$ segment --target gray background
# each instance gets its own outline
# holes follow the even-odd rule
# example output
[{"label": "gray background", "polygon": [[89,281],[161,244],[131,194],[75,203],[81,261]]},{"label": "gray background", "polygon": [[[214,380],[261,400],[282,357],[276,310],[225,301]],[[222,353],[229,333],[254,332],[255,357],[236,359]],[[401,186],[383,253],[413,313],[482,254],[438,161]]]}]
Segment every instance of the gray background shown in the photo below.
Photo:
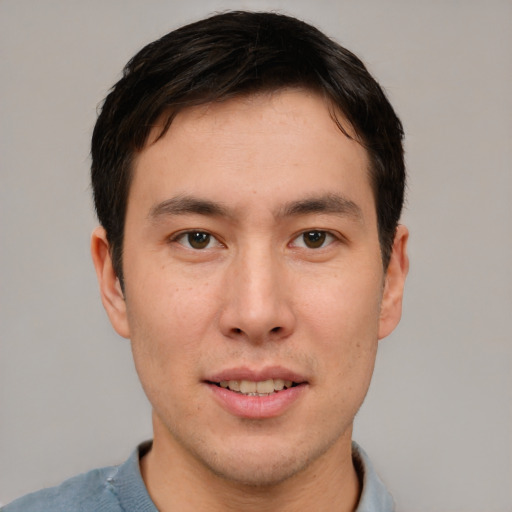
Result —
[{"label": "gray background", "polygon": [[277,9],[309,20],[361,56],[385,88],[405,124],[410,182],[404,222],[411,228],[410,254],[412,263],[401,327],[381,344],[375,375],[368,398],[356,420],[355,437],[367,450],[403,512],[512,511],[512,351],[510,329],[512,310],[512,217],[510,197],[512,190],[512,1],[475,1],[306,1],[140,1],[0,0],[0,167],[0,245],[0,502],[5,503],[28,491],[57,482],[77,472],[122,461],[139,441],[151,436],[150,411],[134,372],[128,343],[114,334],[102,309],[89,254],[89,235],[95,224],[88,181],[89,140],[97,105],[117,78],[123,65],[141,46],[181,24],[218,10],[232,8]]}]

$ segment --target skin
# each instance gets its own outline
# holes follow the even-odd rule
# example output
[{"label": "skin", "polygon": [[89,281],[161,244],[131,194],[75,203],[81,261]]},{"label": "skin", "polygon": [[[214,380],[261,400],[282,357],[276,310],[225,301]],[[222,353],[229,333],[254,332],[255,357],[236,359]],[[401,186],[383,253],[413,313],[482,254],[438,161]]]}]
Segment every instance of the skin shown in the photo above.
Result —
[{"label": "skin", "polygon": [[[161,511],[211,510],[350,511],[356,507],[361,489],[351,461],[351,436],[354,417],[363,401],[371,379],[379,339],[388,335],[400,320],[404,282],[408,269],[406,227],[398,227],[389,267],[384,271],[380,253],[374,197],[369,183],[367,155],[361,145],[343,135],[333,122],[324,99],[304,90],[285,90],[186,109],[177,115],[168,132],[157,141],[158,126],[135,161],[126,219],[123,262],[125,295],[113,271],[104,229],[98,228],[92,236],[92,250],[104,306],[117,333],[131,340],[136,369],[153,409],[154,441],[152,450],[141,461],[142,474],[154,502]],[[271,418],[246,418],[233,414],[220,404],[205,379],[219,372],[240,367],[257,372],[273,367],[289,369],[305,380],[296,400]],[[211,235],[204,250],[192,247],[187,232],[191,230]],[[325,240],[311,248],[309,231]]]}]

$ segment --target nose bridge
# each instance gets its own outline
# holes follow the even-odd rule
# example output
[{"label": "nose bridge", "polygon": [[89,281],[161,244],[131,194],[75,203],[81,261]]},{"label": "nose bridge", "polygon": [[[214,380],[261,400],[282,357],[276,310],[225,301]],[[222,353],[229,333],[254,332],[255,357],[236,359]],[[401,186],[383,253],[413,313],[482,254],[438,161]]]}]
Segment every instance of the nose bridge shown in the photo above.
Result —
[{"label": "nose bridge", "polygon": [[294,318],[290,303],[287,299],[288,288],[285,284],[286,274],[282,261],[277,252],[270,243],[260,241],[241,248],[231,263],[228,273],[228,279],[226,284],[227,300],[222,317],[222,328],[225,334],[231,336],[242,336],[254,342],[261,341],[266,339],[286,336],[293,330]]}]

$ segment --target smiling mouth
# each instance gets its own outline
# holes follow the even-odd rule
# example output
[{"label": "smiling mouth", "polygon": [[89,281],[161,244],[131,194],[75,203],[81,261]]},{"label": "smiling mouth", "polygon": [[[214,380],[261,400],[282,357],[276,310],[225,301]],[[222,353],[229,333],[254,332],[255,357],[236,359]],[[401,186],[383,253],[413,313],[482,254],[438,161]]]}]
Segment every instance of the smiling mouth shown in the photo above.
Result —
[{"label": "smiling mouth", "polygon": [[227,389],[236,393],[248,396],[267,396],[275,394],[287,389],[301,385],[290,380],[276,379],[268,379],[263,381],[235,380],[212,382],[210,383],[219,387]]}]

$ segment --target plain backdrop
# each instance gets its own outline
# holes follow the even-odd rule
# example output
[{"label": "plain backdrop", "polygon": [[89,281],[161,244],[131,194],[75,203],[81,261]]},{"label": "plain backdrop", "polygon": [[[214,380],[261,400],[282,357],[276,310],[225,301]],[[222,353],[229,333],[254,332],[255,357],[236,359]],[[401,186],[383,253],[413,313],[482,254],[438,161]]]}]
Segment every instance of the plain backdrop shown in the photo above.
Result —
[{"label": "plain backdrop", "polygon": [[356,419],[354,438],[366,449],[395,498],[399,512],[512,512],[512,349],[511,340],[512,294],[512,2],[508,0],[423,1],[399,0],[179,1],[165,0],[0,0],[0,225],[0,502],[5,503],[20,495],[94,467],[122,462],[139,442],[151,436],[150,411],[134,371],[128,342],[115,335],[102,308],[89,253],[89,236],[95,224],[89,185],[89,140],[99,104],[129,58],[145,44],[184,23],[225,9],[278,10],[310,21],[360,56],[387,91],[405,126],[409,183],[407,207],[403,220],[410,228],[411,271],[406,290],[403,321],[394,334],[381,342],[375,374],[367,400]]}]

